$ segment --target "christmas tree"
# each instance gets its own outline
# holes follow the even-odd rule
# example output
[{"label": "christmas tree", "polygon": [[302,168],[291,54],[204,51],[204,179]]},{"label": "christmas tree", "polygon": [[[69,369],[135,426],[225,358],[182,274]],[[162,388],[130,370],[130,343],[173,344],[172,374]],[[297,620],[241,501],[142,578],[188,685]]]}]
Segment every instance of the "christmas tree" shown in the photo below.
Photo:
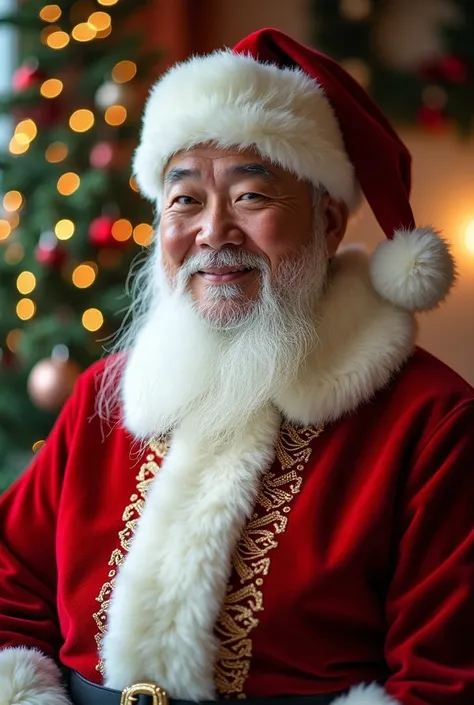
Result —
[{"label": "christmas tree", "polygon": [[0,240],[0,491],[20,473],[47,436],[80,371],[102,355],[105,341],[119,328],[128,303],[124,286],[133,259],[145,252],[152,235],[152,209],[139,196],[130,171],[130,159],[138,136],[140,113],[157,56],[143,55],[140,16],[147,2],[143,0],[63,0],[61,6],[32,0],[23,0],[13,14],[0,20],[17,28],[22,55],[13,77],[11,94],[1,97],[0,112],[9,116],[13,127],[0,160],[1,185]]}]

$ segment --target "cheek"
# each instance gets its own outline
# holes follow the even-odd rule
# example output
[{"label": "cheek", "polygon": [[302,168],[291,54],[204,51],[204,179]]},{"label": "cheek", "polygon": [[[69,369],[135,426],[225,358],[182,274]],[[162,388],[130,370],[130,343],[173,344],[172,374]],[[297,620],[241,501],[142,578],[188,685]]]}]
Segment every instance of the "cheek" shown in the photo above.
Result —
[{"label": "cheek", "polygon": [[193,239],[182,225],[164,220],[162,220],[160,227],[160,236],[163,262],[168,269],[174,271],[180,267],[184,261],[187,253],[193,243]]},{"label": "cheek", "polygon": [[293,214],[288,218],[288,214],[274,213],[266,213],[257,226],[250,230],[251,236],[252,248],[262,253],[270,262],[273,268],[277,267],[282,260],[295,254],[303,247],[309,243],[312,237],[311,227],[306,223],[302,224],[298,221],[298,217]]}]

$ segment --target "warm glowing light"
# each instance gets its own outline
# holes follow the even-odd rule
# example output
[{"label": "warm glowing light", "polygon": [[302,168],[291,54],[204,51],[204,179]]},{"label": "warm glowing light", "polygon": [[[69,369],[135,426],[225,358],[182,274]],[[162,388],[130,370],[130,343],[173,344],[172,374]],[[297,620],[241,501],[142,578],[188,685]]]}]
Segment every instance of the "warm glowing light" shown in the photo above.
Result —
[{"label": "warm glowing light", "polygon": [[93,40],[97,34],[97,30],[93,26],[86,22],[83,22],[78,24],[73,28],[72,33],[73,38],[77,41],[81,42],[85,42]]},{"label": "warm glowing light", "polygon": [[54,98],[58,96],[62,92],[63,88],[63,82],[58,79],[52,78],[43,82],[40,88],[40,92],[43,97],[48,98]]},{"label": "warm glowing light", "polygon": [[46,27],[41,30],[40,35],[40,39],[41,43],[47,45],[49,37],[53,34],[59,31],[62,31],[60,27],[56,25],[52,25]]},{"label": "warm glowing light", "polygon": [[50,163],[57,163],[63,161],[67,157],[68,153],[68,147],[64,143],[60,142],[54,142],[49,145],[45,153],[46,160]]},{"label": "warm glowing light", "polygon": [[131,222],[126,219],[120,219],[115,221],[112,227],[112,235],[116,240],[121,242],[128,240],[132,236],[133,228]]},{"label": "warm glowing light", "polygon": [[16,242],[9,245],[6,249],[4,253],[4,259],[7,264],[11,265],[15,265],[19,263],[24,257],[24,248],[21,244]]},{"label": "warm glowing light", "polygon": [[115,82],[119,83],[123,83],[132,80],[135,76],[137,72],[137,65],[132,61],[124,60],[119,62],[113,67],[112,72],[112,77]]},{"label": "warm glowing light", "polygon": [[110,25],[109,27],[104,30],[97,32],[96,38],[98,39],[102,39],[107,37],[111,34],[112,30],[112,26]]},{"label": "warm glowing light", "polygon": [[11,154],[16,155],[20,155],[26,152],[29,148],[29,142],[21,141],[23,139],[18,140],[18,136],[14,135],[11,139],[9,145],[9,150]]},{"label": "warm glowing light", "polygon": [[129,185],[132,190],[138,193],[139,192],[139,188],[137,183],[134,177],[132,175],[129,180]]},{"label": "warm glowing light", "polygon": [[18,226],[20,219],[19,215],[17,211],[14,211],[5,216],[6,220],[8,221],[10,225],[12,230]]},{"label": "warm glowing light", "polygon": [[104,118],[107,123],[112,126],[117,126],[122,124],[126,120],[127,116],[127,111],[125,107],[120,105],[112,105],[105,110]]},{"label": "warm glowing light", "polygon": [[133,233],[133,238],[136,243],[143,246],[148,246],[151,242],[153,233],[153,229],[151,225],[145,223],[141,223],[134,228]]},{"label": "warm glowing light", "polygon": [[98,4],[102,5],[103,6],[111,6],[115,5],[118,1],[119,0],[97,0]]},{"label": "warm glowing light", "polygon": [[19,345],[23,332],[19,329],[13,329],[7,334],[6,339],[6,344],[8,348],[11,352],[17,352]]},{"label": "warm glowing light", "polygon": [[20,144],[29,143],[34,140],[37,135],[37,127],[35,123],[32,119],[25,119],[18,123],[15,129],[15,135],[16,141]]},{"label": "warm glowing light", "polygon": [[22,298],[17,304],[16,309],[16,313],[18,317],[22,320],[29,320],[34,316],[36,311],[36,307],[35,302],[28,298]]},{"label": "warm glowing light", "polygon": [[45,442],[45,440],[37,440],[32,446],[32,451],[36,453],[44,444]]},{"label": "warm glowing light", "polygon": [[470,252],[474,254],[474,218],[467,226],[465,230],[465,243],[466,247]]},{"label": "warm glowing light", "polygon": [[72,172],[68,172],[59,177],[57,184],[57,189],[61,195],[68,196],[72,194],[79,188],[80,184],[80,177],[76,173]]},{"label": "warm glowing light", "polygon": [[68,240],[73,236],[75,229],[74,223],[68,219],[62,219],[56,223],[54,231],[57,239],[62,240]]},{"label": "warm glowing light", "polygon": [[29,294],[33,291],[36,286],[36,279],[35,275],[31,272],[27,271],[23,271],[18,275],[16,283],[17,288],[20,293],[24,295]]},{"label": "warm glowing light", "polygon": [[95,120],[94,115],[91,110],[85,109],[78,109],[71,115],[69,120],[69,124],[72,130],[76,132],[84,132],[90,129],[93,125]]},{"label": "warm glowing light", "polygon": [[17,211],[21,206],[23,202],[23,198],[20,192],[15,190],[7,192],[4,196],[3,201],[3,205],[6,211]]},{"label": "warm glowing light", "polygon": [[44,21],[49,22],[55,22],[61,17],[62,11],[58,5],[52,4],[51,5],[47,5],[42,8],[39,13],[40,18]]},{"label": "warm glowing light", "polygon": [[109,14],[105,12],[99,11],[91,14],[88,19],[88,23],[94,30],[99,31],[103,31],[110,27],[111,23],[111,18]]},{"label": "warm glowing light", "polygon": [[1,218],[0,223],[0,241],[5,240],[10,234],[12,229],[10,223],[6,220]]},{"label": "warm glowing light", "polygon": [[61,49],[67,46],[70,40],[69,36],[66,32],[62,31],[55,31],[48,36],[46,40],[46,44],[51,48],[57,50]]},{"label": "warm glowing light", "polygon": [[97,273],[97,267],[95,267],[90,263],[83,263],[75,268],[72,274],[72,280],[74,285],[79,288],[86,288],[92,285],[96,279]]},{"label": "warm glowing light", "polygon": [[100,329],[103,324],[104,320],[103,315],[97,308],[91,308],[86,310],[83,314],[82,319],[82,323],[83,327],[90,331],[96,331]]}]

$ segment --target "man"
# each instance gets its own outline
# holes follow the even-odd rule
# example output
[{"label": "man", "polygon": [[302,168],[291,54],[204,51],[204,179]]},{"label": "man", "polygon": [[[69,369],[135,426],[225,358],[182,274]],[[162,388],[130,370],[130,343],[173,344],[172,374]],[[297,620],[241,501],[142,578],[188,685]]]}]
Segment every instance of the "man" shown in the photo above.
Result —
[{"label": "man", "polygon": [[[415,346],[414,311],[433,308],[446,296],[454,278],[454,266],[445,243],[429,228],[416,229],[409,204],[410,156],[364,91],[333,61],[272,29],[249,35],[233,50],[195,58],[172,69],[152,90],[133,167],[143,193],[156,202],[160,217],[154,249],[136,283],[131,322],[113,355],[83,374],[48,440],[30,469],[1,500],[0,705],[64,705],[68,692],[74,705],[165,703],[168,697],[194,701],[247,698],[259,703],[307,700],[312,705],[470,705],[474,698],[474,648],[470,630],[473,620],[474,392],[459,376]],[[387,237],[370,261],[359,251],[336,252],[362,190]]]}]

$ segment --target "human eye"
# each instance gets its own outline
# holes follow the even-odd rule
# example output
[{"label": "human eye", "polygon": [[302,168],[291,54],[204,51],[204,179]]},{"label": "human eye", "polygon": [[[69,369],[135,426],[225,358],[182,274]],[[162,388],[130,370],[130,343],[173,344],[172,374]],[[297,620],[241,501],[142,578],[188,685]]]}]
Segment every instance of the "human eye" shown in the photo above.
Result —
[{"label": "human eye", "polygon": [[181,209],[196,205],[198,204],[198,201],[193,197],[185,194],[181,194],[174,197],[171,202],[171,206],[174,207],[181,208]]},{"label": "human eye", "polygon": [[246,192],[240,196],[238,200],[247,201],[253,201],[259,199],[263,199],[266,197],[262,194],[257,192]]}]

